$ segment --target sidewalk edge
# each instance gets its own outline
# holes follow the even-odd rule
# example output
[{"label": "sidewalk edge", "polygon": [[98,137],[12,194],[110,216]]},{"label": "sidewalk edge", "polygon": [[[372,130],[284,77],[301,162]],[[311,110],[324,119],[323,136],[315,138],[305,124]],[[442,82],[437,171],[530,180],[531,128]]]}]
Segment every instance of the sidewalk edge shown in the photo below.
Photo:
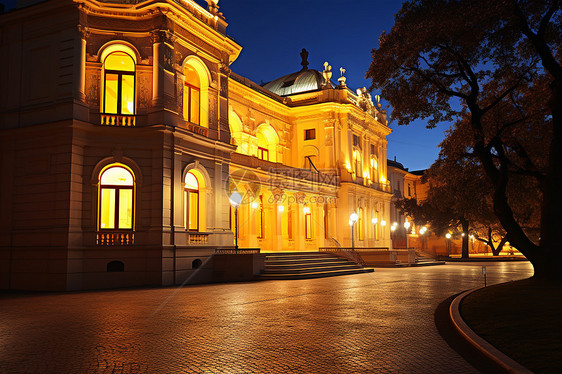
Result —
[{"label": "sidewalk edge", "polygon": [[475,348],[491,360],[501,367],[507,372],[511,373],[532,374],[532,372],[500,351],[488,342],[475,333],[466,323],[463,319],[459,310],[460,304],[465,297],[473,292],[483,288],[479,287],[462,293],[455,298],[450,305],[449,310],[449,316],[455,328],[462,337]]}]

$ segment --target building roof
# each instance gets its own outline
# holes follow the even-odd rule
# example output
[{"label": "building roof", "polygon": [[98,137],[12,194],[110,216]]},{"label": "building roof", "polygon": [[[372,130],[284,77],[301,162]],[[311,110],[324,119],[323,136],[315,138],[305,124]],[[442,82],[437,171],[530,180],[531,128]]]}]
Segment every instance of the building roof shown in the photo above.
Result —
[{"label": "building roof", "polygon": [[406,168],[400,163],[394,160],[388,160],[387,158],[387,166],[388,166],[404,170],[404,171],[408,171],[408,168]]},{"label": "building roof", "polygon": [[325,82],[325,80],[321,72],[313,69],[302,69],[300,71],[283,76],[263,85],[264,88],[280,96],[286,96],[304,92],[315,91],[321,89]]}]

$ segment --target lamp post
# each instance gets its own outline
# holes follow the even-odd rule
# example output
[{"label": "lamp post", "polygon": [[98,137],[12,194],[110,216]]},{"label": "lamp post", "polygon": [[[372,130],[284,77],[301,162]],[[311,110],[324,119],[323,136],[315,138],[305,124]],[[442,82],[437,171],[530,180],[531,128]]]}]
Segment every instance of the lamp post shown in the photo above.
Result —
[{"label": "lamp post", "polygon": [[242,196],[236,191],[234,191],[231,195],[229,199],[229,201],[231,205],[235,210],[235,250],[237,253],[238,249],[238,208],[242,200]]},{"label": "lamp post", "polygon": [[451,250],[451,246],[450,244],[451,234],[449,233],[448,232],[445,236],[447,240],[447,247],[448,253],[450,256],[451,252],[450,254]]},{"label": "lamp post", "polygon": [[349,219],[349,223],[351,227],[352,239],[352,250],[354,250],[354,225],[357,221],[358,220],[358,216],[357,213],[353,212],[352,212]]},{"label": "lamp post", "polygon": [[405,240],[406,238],[406,247],[409,248],[408,244],[409,230],[411,225],[409,221],[406,220],[404,223],[404,226],[406,235]]}]

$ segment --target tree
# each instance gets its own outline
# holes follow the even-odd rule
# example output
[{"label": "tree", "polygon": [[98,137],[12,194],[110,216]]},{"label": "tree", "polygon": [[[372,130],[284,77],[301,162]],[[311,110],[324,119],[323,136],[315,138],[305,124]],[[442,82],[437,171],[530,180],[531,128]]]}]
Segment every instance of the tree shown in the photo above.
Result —
[{"label": "tree", "polygon": [[[512,243],[533,263],[536,277],[562,280],[562,252],[559,248],[557,233],[562,232],[562,220],[558,218],[562,207],[562,196],[557,189],[562,183],[562,56],[562,0],[538,1],[499,0],[492,2],[480,0],[415,0],[403,4],[390,33],[381,35],[378,49],[373,49],[373,60],[367,74],[372,80],[372,88],[379,88],[393,107],[392,116],[401,124],[406,124],[417,118],[427,118],[430,127],[444,121],[465,120],[469,126],[470,151],[482,166],[492,191],[493,210]],[[533,181],[538,187],[542,201],[540,224],[540,241],[536,244],[517,220],[513,202],[507,198],[513,176],[523,177]],[[508,142],[502,134],[517,125],[540,137],[542,128],[551,128],[544,172],[531,156],[532,151],[513,138]]]}]

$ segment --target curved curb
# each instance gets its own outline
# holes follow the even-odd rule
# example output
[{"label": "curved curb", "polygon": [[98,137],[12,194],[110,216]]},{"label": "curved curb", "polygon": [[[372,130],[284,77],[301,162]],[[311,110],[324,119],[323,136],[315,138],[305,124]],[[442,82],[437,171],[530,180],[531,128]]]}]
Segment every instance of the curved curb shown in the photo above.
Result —
[{"label": "curved curb", "polygon": [[481,287],[475,289],[469,290],[462,293],[455,298],[450,305],[449,310],[449,316],[455,328],[464,339],[484,355],[507,372],[512,373],[532,374],[532,372],[500,351],[478,335],[466,324],[461,315],[459,310],[460,304],[465,297],[473,292],[483,288]]}]

